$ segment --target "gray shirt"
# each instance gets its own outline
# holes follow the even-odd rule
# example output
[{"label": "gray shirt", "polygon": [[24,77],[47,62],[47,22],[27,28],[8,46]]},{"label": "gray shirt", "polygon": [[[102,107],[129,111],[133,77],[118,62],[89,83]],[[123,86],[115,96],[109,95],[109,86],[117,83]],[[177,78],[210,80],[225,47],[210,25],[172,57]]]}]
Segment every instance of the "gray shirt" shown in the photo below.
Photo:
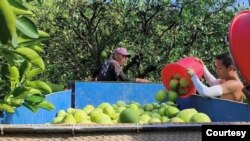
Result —
[{"label": "gray shirt", "polygon": [[135,79],[127,78],[118,62],[112,59],[107,59],[101,67],[97,76],[97,80],[100,81],[135,81]]}]

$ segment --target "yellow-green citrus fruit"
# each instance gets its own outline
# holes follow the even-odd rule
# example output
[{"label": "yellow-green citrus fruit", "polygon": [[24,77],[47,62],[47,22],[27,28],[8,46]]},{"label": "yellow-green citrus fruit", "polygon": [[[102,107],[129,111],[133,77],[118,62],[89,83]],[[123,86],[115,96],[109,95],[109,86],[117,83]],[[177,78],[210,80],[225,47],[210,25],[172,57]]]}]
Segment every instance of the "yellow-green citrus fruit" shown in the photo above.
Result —
[{"label": "yellow-green citrus fruit", "polygon": [[170,106],[166,109],[166,113],[165,113],[167,117],[171,118],[176,116],[176,114],[180,111],[177,107],[171,106]]},{"label": "yellow-green citrus fruit", "polygon": [[135,110],[127,108],[127,109],[124,110],[120,113],[119,120],[120,123],[138,123],[140,119],[140,117],[135,111]]},{"label": "yellow-green citrus fruit", "polygon": [[155,96],[156,101],[161,102],[165,101],[167,96],[167,91],[165,90],[161,90],[157,92]]},{"label": "yellow-green citrus fruit", "polygon": [[190,118],[190,122],[198,123],[207,122],[211,122],[211,120],[210,118],[207,114],[203,113],[198,113],[196,114],[195,114]]},{"label": "yellow-green citrus fruit", "polygon": [[188,80],[186,78],[182,77],[179,81],[180,88],[181,87],[187,87],[189,84]]},{"label": "yellow-green citrus fruit", "polygon": [[169,83],[170,89],[172,90],[176,90],[178,88],[179,82],[177,79],[171,79]]},{"label": "yellow-green citrus fruit", "polygon": [[178,73],[174,73],[176,74],[173,74],[172,78],[175,79],[179,80],[181,77],[182,76]]},{"label": "yellow-green citrus fruit", "polygon": [[177,100],[178,96],[177,92],[171,90],[169,91],[168,91],[167,95],[167,99],[170,101],[175,102]]},{"label": "yellow-green citrus fruit", "polygon": [[177,113],[176,117],[182,118],[181,119],[185,122],[189,122],[191,117],[195,114],[197,114],[198,113],[196,109],[192,108],[187,109],[182,110],[178,113]]},{"label": "yellow-green citrus fruit", "polygon": [[179,87],[178,90],[178,95],[180,96],[184,96],[186,93],[187,95],[188,89],[189,91],[188,87]]}]

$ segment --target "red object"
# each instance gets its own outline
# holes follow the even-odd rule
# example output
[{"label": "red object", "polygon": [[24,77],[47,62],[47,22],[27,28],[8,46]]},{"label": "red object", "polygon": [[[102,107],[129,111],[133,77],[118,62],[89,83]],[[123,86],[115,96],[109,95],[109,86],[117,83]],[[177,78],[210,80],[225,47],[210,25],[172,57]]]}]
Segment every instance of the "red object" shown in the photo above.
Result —
[{"label": "red object", "polygon": [[243,11],[237,14],[233,19],[229,28],[229,36],[228,34],[229,40],[229,45],[230,51],[236,66],[239,71],[248,84],[250,84],[250,12],[248,9],[247,11]]},{"label": "red object", "polygon": [[[182,78],[183,77],[190,81],[191,81],[190,78],[186,72],[186,69],[189,68],[193,68],[199,78],[201,78],[203,74],[203,68],[202,64],[197,61],[196,61],[194,57],[186,57],[174,63],[169,64],[165,65],[165,66],[161,72],[161,78],[163,83],[167,90],[170,90],[169,82],[174,74],[180,74]],[[192,83],[190,83],[189,90],[185,95],[179,97],[183,98],[187,97],[195,93],[196,91],[196,90]]]}]

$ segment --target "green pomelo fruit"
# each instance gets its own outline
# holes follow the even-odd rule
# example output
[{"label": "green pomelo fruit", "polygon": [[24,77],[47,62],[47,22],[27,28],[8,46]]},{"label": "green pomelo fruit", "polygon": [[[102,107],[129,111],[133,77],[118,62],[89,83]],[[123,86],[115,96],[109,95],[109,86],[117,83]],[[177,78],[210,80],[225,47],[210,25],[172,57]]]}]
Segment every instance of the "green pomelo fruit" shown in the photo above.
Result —
[{"label": "green pomelo fruit", "polygon": [[189,84],[188,80],[186,78],[182,77],[179,81],[180,88],[181,87],[187,87]]},{"label": "green pomelo fruit", "polygon": [[142,115],[146,114],[147,115],[151,115],[151,112],[149,111],[145,111]]},{"label": "green pomelo fruit", "polygon": [[87,119],[82,119],[84,120],[81,120],[80,124],[92,124],[93,122],[91,120]]},{"label": "green pomelo fruit", "polygon": [[206,114],[204,113],[196,113],[198,114],[194,114],[190,119],[190,122],[199,123],[207,122],[211,122],[211,121],[210,117]]},{"label": "green pomelo fruit", "polygon": [[92,112],[95,108],[93,105],[88,105],[84,107],[83,110],[88,114]]},{"label": "green pomelo fruit", "polygon": [[64,117],[66,114],[65,110],[59,110],[57,114],[57,117]]},{"label": "green pomelo fruit", "polygon": [[98,108],[94,109],[89,115],[90,115],[90,118],[95,115],[97,114],[101,114],[102,112],[102,110]]},{"label": "green pomelo fruit", "polygon": [[103,110],[106,106],[111,106],[111,104],[106,102],[102,103],[98,106],[98,107]]},{"label": "green pomelo fruit", "polygon": [[135,110],[138,110],[138,105],[134,103],[130,103],[132,104],[129,104],[128,108]]},{"label": "green pomelo fruit", "polygon": [[188,89],[189,91],[188,87],[179,87],[178,90],[178,95],[180,96],[184,96],[186,93],[187,95]]},{"label": "green pomelo fruit", "polygon": [[154,103],[156,102],[152,103],[154,109],[156,109],[160,108],[160,107],[159,103]]},{"label": "green pomelo fruit", "polygon": [[123,106],[121,107],[120,107],[116,110],[119,114],[120,113],[125,109],[127,108]]},{"label": "green pomelo fruit", "polygon": [[177,89],[179,85],[179,81],[176,79],[171,79],[169,83],[170,89],[172,90],[176,90]]},{"label": "green pomelo fruit", "polygon": [[166,111],[165,115],[170,118],[175,117],[178,112],[180,111],[177,107],[171,106],[169,106],[166,110]]},{"label": "green pomelo fruit", "polygon": [[113,119],[112,121],[114,124],[118,123],[119,118],[115,118],[117,119]]},{"label": "green pomelo fruit", "polygon": [[134,110],[136,111],[138,115],[142,115],[144,112],[144,110],[140,108],[136,109],[138,110]]},{"label": "green pomelo fruit", "polygon": [[150,111],[154,109],[154,106],[151,104],[147,104],[143,106],[145,112],[146,111]]},{"label": "green pomelo fruit", "polygon": [[157,118],[150,118],[148,122],[149,123],[161,123],[161,120]]},{"label": "green pomelo fruit", "polygon": [[181,118],[177,117],[174,117],[170,119],[169,122],[184,122]]},{"label": "green pomelo fruit", "polygon": [[52,124],[58,124],[62,123],[62,121],[64,117],[60,116],[59,117],[55,117],[52,121]]},{"label": "green pomelo fruit", "polygon": [[141,115],[140,120],[142,123],[148,123],[148,122],[151,117],[149,115],[143,114],[145,115]]},{"label": "green pomelo fruit", "polygon": [[177,100],[178,96],[177,92],[170,90],[172,91],[168,91],[167,95],[167,99],[170,101],[175,102]]},{"label": "green pomelo fruit", "polygon": [[150,117],[151,115],[151,118],[156,118],[161,119],[161,115],[158,113],[151,113]]},{"label": "green pomelo fruit", "polygon": [[165,115],[166,107],[160,107],[158,111],[158,113],[162,116],[164,116]]},{"label": "green pomelo fruit", "polygon": [[153,113],[158,113],[159,111],[159,109],[154,109],[150,112]]},{"label": "green pomelo fruit", "polygon": [[94,122],[98,123],[100,120],[106,118],[104,119],[109,119],[111,118],[107,115],[103,113],[99,113],[101,114],[95,114],[91,116],[91,121]]},{"label": "green pomelo fruit", "polygon": [[67,111],[67,113],[72,113],[70,114],[74,113],[75,109],[73,108],[68,108]]},{"label": "green pomelo fruit", "polygon": [[67,113],[63,119],[62,118],[62,123],[67,124],[76,124],[76,121],[74,117],[71,113]]},{"label": "green pomelo fruit", "polygon": [[126,106],[126,103],[124,101],[119,100],[119,102],[118,100],[116,104],[120,107],[125,106]]},{"label": "green pomelo fruit", "polygon": [[162,116],[161,119],[162,123],[168,122],[170,119],[166,116]]},{"label": "green pomelo fruit", "polygon": [[197,114],[198,113],[196,109],[192,108],[187,109],[182,110],[178,113],[177,113],[176,117],[182,118],[181,119],[185,122],[189,122],[191,117],[195,114]]},{"label": "green pomelo fruit", "polygon": [[106,114],[111,117],[115,112],[114,108],[111,106],[107,106],[103,108],[103,113]]},{"label": "green pomelo fruit", "polygon": [[112,104],[112,106],[114,110],[118,108],[119,106],[116,104]]},{"label": "green pomelo fruit", "polygon": [[168,104],[164,103],[161,103],[160,105],[160,109],[162,107],[164,107]]},{"label": "green pomelo fruit", "polygon": [[107,58],[107,54],[106,51],[103,50],[101,53],[101,57],[103,58]]},{"label": "green pomelo fruit", "polygon": [[75,113],[74,111],[73,115],[77,123],[79,123],[84,119],[86,119],[88,115],[87,114],[85,111],[81,110],[75,110]]},{"label": "green pomelo fruit", "polygon": [[131,104],[135,104],[139,107],[140,107],[140,103],[133,101],[132,101],[128,104],[130,105]]},{"label": "green pomelo fruit", "polygon": [[120,114],[119,118],[119,122],[124,123],[138,123],[140,119],[140,117],[135,111],[135,110],[127,108],[128,109],[123,110]]},{"label": "green pomelo fruit", "polygon": [[168,101],[165,103],[169,106],[176,106],[176,104],[172,101]]},{"label": "green pomelo fruit", "polygon": [[155,100],[159,102],[162,102],[166,100],[167,95],[167,91],[165,90],[162,90],[158,91],[155,95]]},{"label": "green pomelo fruit", "polygon": [[172,79],[177,79],[178,81],[181,77],[181,75],[179,73],[175,73],[174,75],[173,73]]},{"label": "green pomelo fruit", "polygon": [[96,122],[96,123],[103,124],[113,124],[113,123],[110,117],[108,116],[103,115],[103,116],[98,118]]}]

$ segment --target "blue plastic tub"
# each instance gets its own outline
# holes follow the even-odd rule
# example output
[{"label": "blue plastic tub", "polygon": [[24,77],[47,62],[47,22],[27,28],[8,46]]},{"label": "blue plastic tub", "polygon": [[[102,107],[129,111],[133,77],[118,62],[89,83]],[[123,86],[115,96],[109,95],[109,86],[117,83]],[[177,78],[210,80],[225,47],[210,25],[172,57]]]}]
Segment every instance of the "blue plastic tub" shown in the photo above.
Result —
[{"label": "blue plastic tub", "polygon": [[[118,100],[122,100],[126,102],[136,101],[142,104],[150,103],[155,102],[155,93],[160,90],[165,89],[162,83],[115,83],[93,82],[75,82],[75,108],[82,108],[89,104],[96,106],[103,102],[108,102],[112,104],[117,102]],[[232,101],[223,100],[216,98],[212,98],[202,97],[198,95],[193,95],[187,98],[180,98],[176,101],[180,109],[193,108],[197,109],[199,112],[203,112],[209,115],[213,122],[250,122],[250,105],[245,104]]]},{"label": "blue plastic tub", "polygon": [[62,109],[66,110],[67,108],[71,107],[71,90],[66,90],[68,91],[64,91],[53,93],[47,96],[47,98],[46,98],[48,101],[53,103],[55,107],[56,108],[50,111],[43,109],[39,109],[38,112],[35,113],[25,107],[21,106],[22,107],[17,108],[14,114],[4,113],[2,119],[1,123],[4,124],[40,124],[51,123],[52,119],[55,117],[57,112]]},{"label": "blue plastic tub", "polygon": [[[118,100],[122,100],[128,103],[132,101],[138,102],[141,104],[156,102],[155,99],[155,93],[160,90],[165,89],[165,87],[160,83],[116,83],[94,82],[76,82],[75,86],[72,90],[53,93],[46,98],[55,105],[56,109],[49,111],[41,109],[36,113],[34,113],[27,109],[23,107],[18,108],[15,114],[4,114],[1,124],[41,124],[50,123],[55,116],[58,111],[62,109],[66,110],[68,108],[72,105],[76,107],[73,108],[82,108],[89,104],[96,106],[104,102],[112,104],[116,103]],[[199,112],[203,112],[209,115],[213,122],[250,122],[250,106],[246,104],[231,101],[223,100],[216,98],[210,98],[202,97],[197,95],[193,95],[187,98],[181,98],[176,101],[180,109],[193,108],[197,109]],[[73,100],[71,104],[71,95]]]}]

